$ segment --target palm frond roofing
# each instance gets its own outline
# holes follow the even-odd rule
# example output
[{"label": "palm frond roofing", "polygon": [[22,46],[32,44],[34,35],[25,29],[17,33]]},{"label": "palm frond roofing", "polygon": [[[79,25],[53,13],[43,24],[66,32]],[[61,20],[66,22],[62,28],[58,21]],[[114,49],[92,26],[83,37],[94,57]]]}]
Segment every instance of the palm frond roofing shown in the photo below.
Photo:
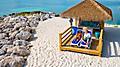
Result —
[{"label": "palm frond roofing", "polygon": [[98,2],[94,0],[85,0],[83,1],[80,3],[79,3],[76,5],[67,10],[62,13],[61,14],[62,18],[63,17],[78,18],[82,20],[89,21],[99,21],[108,20],[112,19],[112,11],[108,8]]}]

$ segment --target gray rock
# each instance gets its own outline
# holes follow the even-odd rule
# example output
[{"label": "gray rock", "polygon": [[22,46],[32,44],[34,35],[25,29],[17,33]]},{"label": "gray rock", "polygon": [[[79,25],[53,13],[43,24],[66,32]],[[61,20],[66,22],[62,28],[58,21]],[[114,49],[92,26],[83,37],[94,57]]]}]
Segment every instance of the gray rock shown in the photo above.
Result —
[{"label": "gray rock", "polygon": [[4,55],[6,52],[4,50],[0,49],[0,55]]},{"label": "gray rock", "polygon": [[8,28],[14,28],[14,25],[12,24],[13,22],[12,20],[11,22],[6,24]]},{"label": "gray rock", "polygon": [[29,23],[23,22],[21,22],[22,27],[26,27],[28,24]]},{"label": "gray rock", "polygon": [[15,30],[19,29],[22,25],[21,23],[16,23],[16,25],[15,25],[13,30]]},{"label": "gray rock", "polygon": [[16,47],[18,48],[14,51],[13,52],[19,56],[28,56],[30,53],[30,49],[29,51],[26,47],[20,46],[22,47]]},{"label": "gray rock", "polygon": [[23,67],[25,63],[25,61],[23,57],[12,56],[8,56],[6,57],[0,61],[0,67]]},{"label": "gray rock", "polygon": [[6,57],[5,55],[1,55],[0,57],[0,61]]},{"label": "gray rock", "polygon": [[39,22],[37,21],[32,21],[29,23],[30,27],[37,27]]},{"label": "gray rock", "polygon": [[42,14],[41,17],[42,22],[43,21],[47,19],[45,16],[47,14]]},{"label": "gray rock", "polygon": [[0,20],[4,20],[4,18],[2,17],[0,17]]},{"label": "gray rock", "polygon": [[5,38],[7,34],[5,33],[0,33],[0,39],[4,39]]},{"label": "gray rock", "polygon": [[11,42],[7,40],[3,39],[1,40],[0,41],[0,45],[7,45],[11,44]]},{"label": "gray rock", "polygon": [[16,35],[16,39],[27,40],[31,39],[32,38],[32,34],[30,32],[26,31],[22,31]]},{"label": "gray rock", "polygon": [[12,53],[13,52],[9,53],[11,52],[8,52],[4,55],[7,56],[11,56]]},{"label": "gray rock", "polygon": [[15,61],[11,62],[11,65],[9,66],[14,67],[22,67],[22,66],[19,62]]},{"label": "gray rock", "polygon": [[12,30],[12,28],[7,28],[3,30],[3,32],[8,33],[10,33]]},{"label": "gray rock", "polygon": [[37,31],[35,29],[37,28],[33,27],[32,28],[31,33],[35,33]]},{"label": "gray rock", "polygon": [[12,45],[13,43],[13,41],[12,40],[8,40],[7,43],[7,45]]},{"label": "gray rock", "polygon": [[15,47],[11,47],[13,48],[8,48],[7,50],[7,54],[11,55],[9,54],[13,53],[13,50],[15,50]]},{"label": "gray rock", "polygon": [[6,23],[9,22],[9,21],[11,17],[10,16],[6,16],[8,17],[5,17],[3,21]]},{"label": "gray rock", "polygon": [[34,47],[32,46],[34,45],[30,44],[26,46],[29,48]]},{"label": "gray rock", "polygon": [[16,34],[20,31],[15,31],[9,34],[10,36],[10,38],[15,38]]},{"label": "gray rock", "polygon": [[32,30],[32,28],[28,26],[26,26],[25,29],[25,31],[31,32]]},{"label": "gray rock", "polygon": [[24,30],[29,32],[32,33],[36,32],[35,29],[35,27],[31,27],[27,26],[24,28]]},{"label": "gray rock", "polygon": [[53,12],[49,12],[50,17],[55,17],[55,13]]},{"label": "gray rock", "polygon": [[9,37],[5,37],[6,40],[9,40]]},{"label": "gray rock", "polygon": [[13,45],[3,45],[3,47],[1,49],[7,52],[7,49],[13,48],[15,46]]},{"label": "gray rock", "polygon": [[25,27],[21,27],[20,26],[19,31],[21,31],[25,30]]},{"label": "gray rock", "polygon": [[29,44],[29,42],[24,40],[17,40],[12,43],[17,46],[21,46],[21,45],[25,46]]},{"label": "gray rock", "polygon": [[0,27],[0,33],[4,32],[3,31]]},{"label": "gray rock", "polygon": [[19,56],[28,56],[30,54],[30,50],[26,49],[28,48],[24,46],[16,46],[7,50],[8,53],[12,53]]}]

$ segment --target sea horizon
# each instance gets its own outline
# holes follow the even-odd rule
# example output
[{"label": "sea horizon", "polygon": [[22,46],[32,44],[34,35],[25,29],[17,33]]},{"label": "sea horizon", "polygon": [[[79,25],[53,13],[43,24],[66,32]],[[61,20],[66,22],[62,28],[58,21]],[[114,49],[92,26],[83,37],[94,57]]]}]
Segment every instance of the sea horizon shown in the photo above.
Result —
[{"label": "sea horizon", "polygon": [[[58,14],[62,13],[64,11],[80,2],[80,0],[64,0],[60,1],[54,0],[46,0],[48,1],[42,0],[34,0],[36,1],[32,0],[9,0],[5,1],[7,0],[2,0],[0,3],[0,10],[1,8],[0,12],[0,16],[7,15],[12,13],[25,12],[40,11],[50,12],[54,12]],[[110,8],[111,9],[112,9],[113,16],[113,20],[111,21],[106,21],[106,23],[111,24],[116,24],[120,25],[120,20],[119,18],[120,14],[119,10],[120,12],[120,1],[114,0],[105,0],[107,1],[101,0],[95,0]]]}]

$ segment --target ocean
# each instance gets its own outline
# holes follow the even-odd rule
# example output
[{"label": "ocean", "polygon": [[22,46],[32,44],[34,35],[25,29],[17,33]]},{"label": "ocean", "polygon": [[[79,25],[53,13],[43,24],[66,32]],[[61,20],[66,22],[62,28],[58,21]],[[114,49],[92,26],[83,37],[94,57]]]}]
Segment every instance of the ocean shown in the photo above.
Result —
[{"label": "ocean", "polygon": [[[29,11],[41,11],[54,12],[59,14],[60,13],[61,13],[67,9],[71,7],[80,2],[80,0],[0,0],[0,16],[7,15],[10,13],[20,12]],[[105,23],[112,24],[119,24],[120,26],[120,0],[97,0],[97,1],[110,8],[111,9],[112,9],[113,15],[113,19],[112,21],[108,21]]]}]

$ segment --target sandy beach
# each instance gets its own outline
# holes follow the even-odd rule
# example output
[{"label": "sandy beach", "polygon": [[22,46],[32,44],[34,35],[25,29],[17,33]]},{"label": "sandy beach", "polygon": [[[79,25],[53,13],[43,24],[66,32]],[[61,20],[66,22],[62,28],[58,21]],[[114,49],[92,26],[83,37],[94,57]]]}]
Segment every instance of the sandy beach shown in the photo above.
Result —
[{"label": "sandy beach", "polygon": [[49,19],[45,21],[40,22],[36,29],[36,33],[35,35],[36,39],[30,43],[34,46],[31,49],[31,53],[28,57],[27,62],[27,66],[25,67],[118,67],[120,66],[119,62],[120,64],[120,40],[119,36],[120,32],[120,28],[106,27],[105,26],[104,40],[103,49],[102,51],[103,55],[102,55],[103,57],[94,56],[85,54],[72,52],[66,51],[60,51],[58,45],[59,40],[58,37],[58,33],[62,32],[67,28],[68,28],[70,24],[68,23],[68,19],[64,19],[59,17],[55,17],[51,19]]},{"label": "sandy beach", "polygon": [[[101,0],[80,0],[82,1],[76,0],[65,0],[61,1],[53,0],[49,1],[41,0],[35,0],[37,1],[31,0],[13,0],[3,1],[1,0],[0,5],[1,3],[0,9],[1,7],[0,14],[0,67],[120,67],[120,17],[119,19],[120,13],[120,9],[118,9],[120,5],[120,2],[111,0],[107,1]],[[68,51],[62,51],[64,50],[70,50]],[[72,26],[76,26],[77,27],[72,27]],[[94,56],[97,55],[99,56]]]}]

